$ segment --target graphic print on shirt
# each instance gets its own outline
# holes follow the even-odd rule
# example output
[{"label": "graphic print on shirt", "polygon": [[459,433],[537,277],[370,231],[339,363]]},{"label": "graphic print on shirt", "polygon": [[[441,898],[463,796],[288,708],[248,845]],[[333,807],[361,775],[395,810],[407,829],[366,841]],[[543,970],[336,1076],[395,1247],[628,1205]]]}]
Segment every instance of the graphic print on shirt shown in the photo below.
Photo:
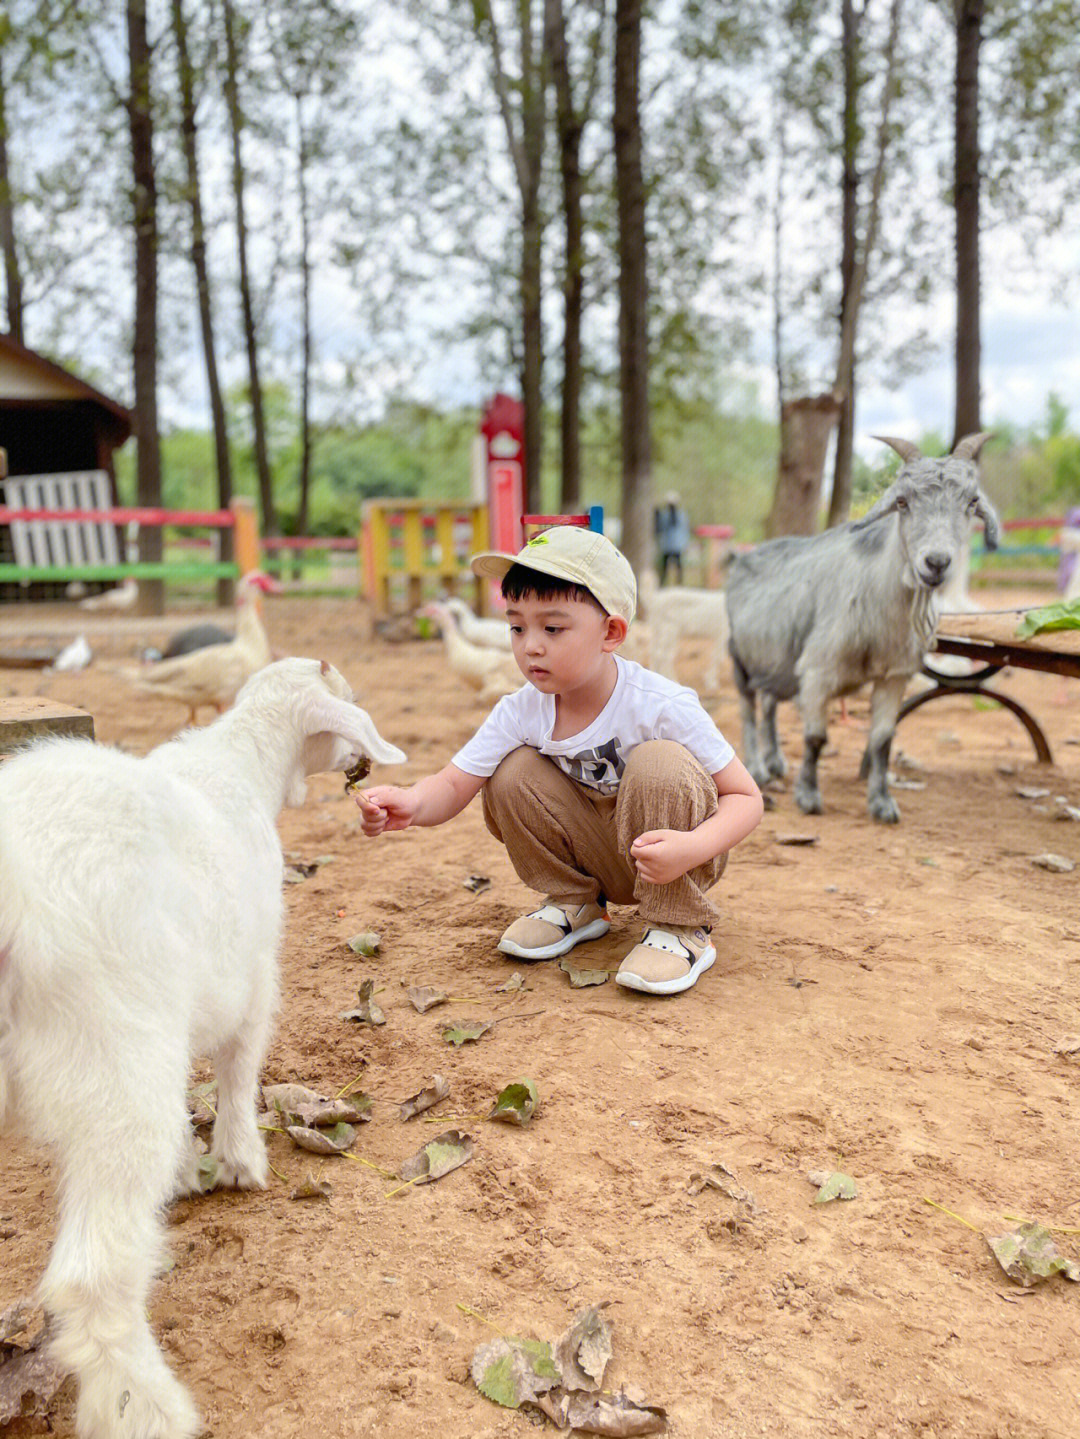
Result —
[{"label": "graphic print on shirt", "polygon": [[617,740],[612,738],[600,746],[584,750],[573,756],[552,756],[558,766],[563,769],[571,778],[604,794],[615,793],[625,768],[625,761]]}]

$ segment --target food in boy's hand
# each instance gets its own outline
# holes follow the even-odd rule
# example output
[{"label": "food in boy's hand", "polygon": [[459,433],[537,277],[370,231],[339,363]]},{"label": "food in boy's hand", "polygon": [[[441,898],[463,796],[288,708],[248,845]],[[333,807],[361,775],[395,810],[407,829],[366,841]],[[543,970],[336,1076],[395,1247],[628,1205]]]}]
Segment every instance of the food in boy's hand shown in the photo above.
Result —
[{"label": "food in boy's hand", "polygon": [[369,773],[371,768],[371,759],[366,756],[361,756],[355,765],[345,771],[345,793],[349,794],[358,789]]}]

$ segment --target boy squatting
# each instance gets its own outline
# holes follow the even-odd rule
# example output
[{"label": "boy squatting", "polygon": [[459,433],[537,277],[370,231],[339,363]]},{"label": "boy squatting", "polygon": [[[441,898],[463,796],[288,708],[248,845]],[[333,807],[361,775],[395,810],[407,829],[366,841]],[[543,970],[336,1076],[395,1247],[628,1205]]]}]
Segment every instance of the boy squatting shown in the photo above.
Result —
[{"label": "boy squatting", "polygon": [[692,691],[618,655],[636,609],[636,582],[630,563],[605,536],[574,526],[556,526],[533,537],[517,555],[482,553],[471,560],[476,575],[501,579],[515,660],[528,684],[499,701],[474,735],[443,769],[407,787],[379,785],[354,792],[365,835],[446,823],[482,792],[486,826],[502,842],[521,881],[546,897],[541,907],[511,923],[499,942],[499,951],[526,961],[552,959],[610,930],[607,902],[637,906],[646,929],[616,973],[616,983],[648,994],[671,995],[691,988],[717,957],[709,932],[719,912],[706,893],[721,877],[729,850],[756,827],[764,809],[758,787]]}]

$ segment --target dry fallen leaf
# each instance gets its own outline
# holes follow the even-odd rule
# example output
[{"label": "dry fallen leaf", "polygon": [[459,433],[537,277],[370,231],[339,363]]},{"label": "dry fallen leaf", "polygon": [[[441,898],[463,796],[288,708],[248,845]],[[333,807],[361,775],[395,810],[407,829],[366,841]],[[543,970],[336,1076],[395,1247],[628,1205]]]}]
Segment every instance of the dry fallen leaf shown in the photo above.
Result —
[{"label": "dry fallen leaf", "polygon": [[300,1125],[286,1125],[286,1132],[300,1148],[315,1153],[327,1155],[339,1155],[349,1148],[355,1139],[355,1129],[346,1123],[340,1123],[329,1129],[315,1129]]},{"label": "dry fallen leaf", "polygon": [[525,982],[524,977],[520,972],[514,971],[504,983],[496,988],[496,993],[506,993],[520,991],[523,987]]},{"label": "dry fallen leaf", "polygon": [[49,1359],[45,1342],[47,1330],[44,1312],[29,1300],[18,1300],[0,1314],[0,1429],[15,1419],[35,1419],[44,1417],[65,1376]]},{"label": "dry fallen leaf", "polygon": [[438,1073],[432,1075],[431,1083],[400,1104],[400,1119],[406,1121],[427,1110],[449,1095],[450,1089],[448,1081]]},{"label": "dry fallen leaf", "polygon": [[621,1439],[664,1432],[666,1428],[666,1410],[657,1406],[645,1406],[630,1398],[626,1390],[613,1394],[588,1394],[555,1389],[539,1396],[534,1402],[560,1429]]},{"label": "dry fallen leaf", "polygon": [[692,1171],[687,1187],[687,1192],[691,1195],[697,1195],[707,1188],[717,1190],[736,1202],[746,1204],[752,1212],[757,1208],[752,1194],[740,1185],[735,1174],[721,1162],[716,1162],[703,1171]]},{"label": "dry fallen leaf", "polygon": [[365,957],[371,957],[375,955],[380,945],[380,934],[370,931],[364,931],[356,934],[346,941],[347,947],[355,953]]},{"label": "dry fallen leaf", "polygon": [[482,893],[491,887],[492,882],[489,877],[481,875],[469,875],[463,882],[464,887],[475,893]]},{"label": "dry fallen leaf", "polygon": [[1010,1278],[1028,1288],[1058,1273],[1068,1280],[1080,1283],[1080,1265],[1059,1254],[1049,1230],[1035,1222],[1019,1224],[1016,1230],[994,1237],[987,1236],[987,1242],[1002,1268]]},{"label": "dry fallen leaf", "polygon": [[448,996],[444,991],[431,987],[412,987],[407,990],[407,996],[417,1011],[423,1013],[441,1004],[447,1002]]},{"label": "dry fallen leaf", "polygon": [[565,1389],[597,1391],[602,1387],[604,1373],[612,1353],[611,1326],[601,1311],[607,1307],[606,1302],[578,1311],[567,1330],[554,1344],[553,1353]]},{"label": "dry fallen leaf", "polygon": [[422,1183],[437,1180],[467,1162],[473,1155],[473,1142],[472,1137],[455,1129],[451,1129],[435,1137],[402,1164],[399,1170],[399,1177],[405,1182]]},{"label": "dry fallen leaf", "polygon": [[535,1083],[530,1079],[522,1078],[506,1086],[498,1095],[487,1117],[492,1120],[496,1120],[524,1126],[532,1117],[538,1103],[538,1095]]},{"label": "dry fallen leaf", "polygon": [[494,1021],[486,1021],[467,1019],[463,1019],[458,1022],[442,1026],[441,1033],[445,1041],[458,1047],[463,1043],[475,1041],[492,1028]]},{"label": "dry fallen leaf", "polygon": [[577,969],[567,958],[560,960],[559,966],[568,976],[572,987],[584,987],[597,986],[606,982],[611,977],[607,969],[595,970]]},{"label": "dry fallen leaf", "polygon": [[471,1376],[480,1392],[502,1406],[517,1409],[524,1403],[531,1403],[559,1382],[559,1373],[553,1360],[550,1343],[506,1335],[483,1345],[475,1351],[470,1367]]},{"label": "dry fallen leaf", "polygon": [[376,1026],[387,1023],[380,1007],[373,1001],[374,979],[369,978],[362,983],[358,992],[358,1003],[354,1009],[343,1012],[339,1017],[344,1020],[351,1020]]},{"label": "dry fallen leaf", "polygon": [[829,1202],[836,1199],[849,1200],[857,1198],[857,1187],[853,1178],[839,1171],[812,1171],[807,1176],[810,1182],[819,1188],[813,1202],[817,1204]]},{"label": "dry fallen leaf", "polygon": [[312,1175],[308,1175],[305,1180],[295,1187],[289,1195],[291,1200],[305,1200],[309,1199],[328,1200],[332,1192],[330,1183],[325,1180],[317,1179]]}]

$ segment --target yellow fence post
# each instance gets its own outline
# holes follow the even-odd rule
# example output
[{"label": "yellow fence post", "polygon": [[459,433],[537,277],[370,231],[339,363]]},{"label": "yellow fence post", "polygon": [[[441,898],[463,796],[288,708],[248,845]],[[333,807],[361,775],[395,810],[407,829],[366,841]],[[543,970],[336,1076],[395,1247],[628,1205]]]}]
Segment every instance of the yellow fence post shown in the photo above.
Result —
[{"label": "yellow fence post", "polygon": [[237,496],[230,501],[229,507],[234,517],[234,558],[241,576],[261,568],[262,563],[257,514],[253,500],[247,497]]},{"label": "yellow fence post", "polygon": [[473,582],[478,604],[484,589],[468,569],[468,555],[459,556],[455,543],[455,522],[463,518],[469,522],[471,542],[470,555],[487,547],[487,516],[485,504],[471,500],[451,502],[385,498],[365,501],[362,508],[362,530],[359,543],[363,561],[363,589],[378,618],[390,614],[392,586],[397,579],[404,583],[406,604],[411,611],[421,605],[425,580],[454,591],[465,580]]}]

